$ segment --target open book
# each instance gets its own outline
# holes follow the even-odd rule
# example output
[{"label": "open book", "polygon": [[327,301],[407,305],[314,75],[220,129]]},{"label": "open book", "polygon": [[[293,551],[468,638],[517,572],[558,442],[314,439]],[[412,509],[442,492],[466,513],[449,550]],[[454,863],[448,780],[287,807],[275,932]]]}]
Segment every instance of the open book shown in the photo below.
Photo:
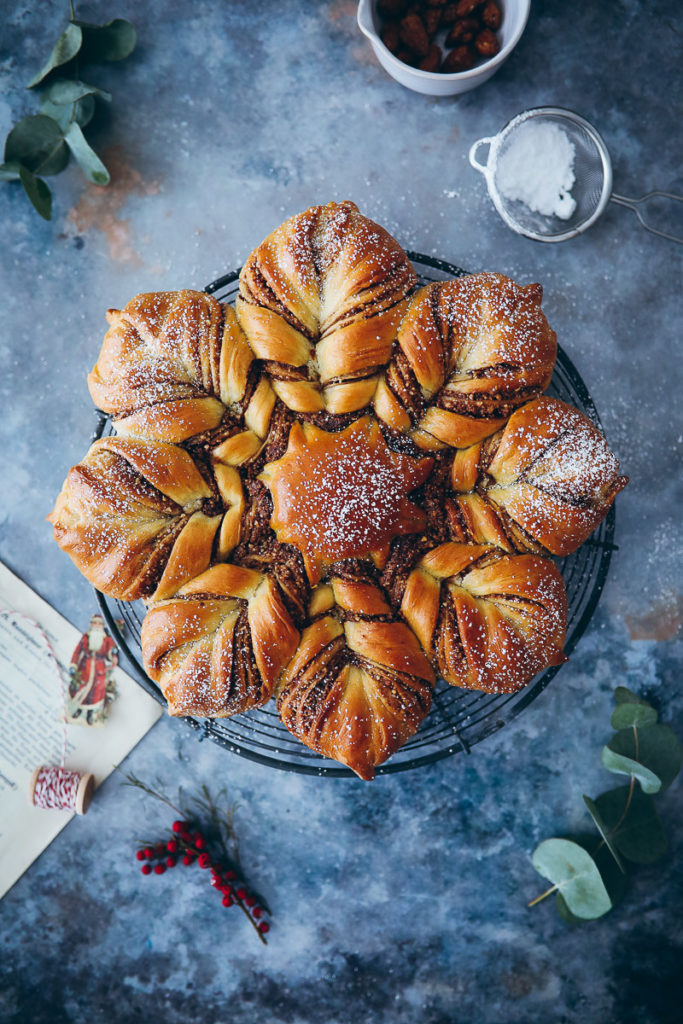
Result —
[{"label": "open book", "polygon": [[[33,770],[41,766],[60,765],[63,745],[62,693],[54,666],[36,629],[21,619],[0,614],[0,899],[74,815],[68,811],[39,809],[29,802],[28,791]],[[94,773],[96,785],[102,782],[158,719],[162,708],[118,666],[113,673],[117,693],[104,728],[67,725],[66,767],[83,773]],[[36,620],[48,636],[67,682],[69,662],[80,637],[79,631],[0,563],[0,608],[11,609]]]}]

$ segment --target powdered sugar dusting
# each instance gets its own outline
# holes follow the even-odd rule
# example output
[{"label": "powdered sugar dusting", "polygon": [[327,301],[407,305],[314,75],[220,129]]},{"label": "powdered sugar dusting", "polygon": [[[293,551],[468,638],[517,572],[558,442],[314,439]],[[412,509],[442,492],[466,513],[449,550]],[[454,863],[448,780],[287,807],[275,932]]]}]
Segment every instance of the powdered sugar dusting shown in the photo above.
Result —
[{"label": "powdered sugar dusting", "polygon": [[579,411],[556,399],[544,398],[511,417],[500,448],[516,457],[519,478],[570,502],[594,505],[602,501],[614,483],[619,471],[619,463],[600,431]]},{"label": "powdered sugar dusting", "polygon": [[443,323],[447,325],[455,347],[454,359],[459,369],[471,371],[502,363],[514,363],[512,369],[529,368],[549,363],[551,369],[555,354],[554,336],[541,309],[539,286],[523,288],[510,279],[496,273],[483,273],[464,277],[437,285],[439,292],[439,314]]},{"label": "powdered sugar dusting", "polygon": [[346,558],[381,553],[396,533],[414,532],[422,528],[426,517],[407,500],[407,494],[425,480],[431,469],[432,459],[416,459],[395,453],[388,448],[375,422],[365,417],[335,435],[309,426],[305,437],[293,429],[287,453],[281,460],[266,467],[263,476],[272,493],[274,504],[273,522],[279,538],[296,544],[304,554],[311,578],[318,576],[320,565]]},{"label": "powdered sugar dusting", "polygon": [[[329,617],[348,635],[309,657],[300,645],[301,674],[287,683],[288,726],[307,743],[355,766],[379,763],[416,728],[429,705],[429,668],[421,676],[407,602],[398,618],[383,601],[389,593],[394,611],[416,560],[449,535],[447,489],[446,454],[418,458],[412,440],[394,435],[403,455],[389,448],[375,419],[358,413],[299,415],[278,398],[265,448],[230,470],[248,497],[241,521],[232,516],[238,547],[219,550],[220,518],[231,502],[216,486],[216,445],[244,423],[244,408],[220,403],[220,305],[208,297],[188,291],[139,296],[112,320],[110,351],[100,357],[98,385],[126,431],[185,443],[176,448],[143,442],[138,450],[92,451],[66,484],[61,531],[89,574],[109,572],[112,589],[127,585],[126,597],[151,596],[156,648],[153,667],[176,713],[227,715],[264,702],[290,656],[282,650],[293,607],[303,628],[310,583],[329,573],[337,587],[361,578],[357,608],[341,598]],[[486,424],[498,420],[482,453],[476,490],[462,497],[499,520],[496,541],[514,550],[545,551],[546,534],[589,533],[604,515],[619,485],[617,461],[600,434],[579,412],[552,399],[529,402],[550,379],[556,339],[541,311],[539,285],[520,286],[499,274],[482,274],[432,285],[414,297],[412,307],[425,302],[410,351],[396,352],[396,394],[408,402],[413,426],[430,406],[442,413],[439,424],[462,415]],[[308,365],[294,366],[301,348],[260,350],[248,386],[256,389],[262,373],[280,382],[321,381],[332,394],[371,378],[363,403],[389,357],[415,278],[405,253],[390,235],[347,202],[313,207],[282,225],[249,257],[240,282],[241,302],[249,306],[249,322],[263,327],[262,347],[275,335],[273,315],[306,336],[312,354]],[[560,661],[566,611],[563,582],[548,558],[503,555],[486,536],[486,555],[461,573],[439,579],[438,621],[425,655],[451,682],[492,692],[516,690],[548,663]],[[227,556],[225,570],[256,575],[259,581],[230,588],[220,575],[205,579],[205,567]],[[344,716],[329,719],[330,687],[334,681],[346,687]],[[419,392],[418,371],[427,365],[436,385]],[[382,600],[373,608],[367,590],[376,584]],[[367,726],[377,750],[362,751]],[[355,408],[347,393],[337,408]],[[384,712],[376,715],[375,692],[380,694]],[[315,730],[334,722],[328,737]],[[450,437],[450,446],[473,442]],[[165,467],[163,451],[176,454]],[[425,610],[416,598],[416,617]]]}]

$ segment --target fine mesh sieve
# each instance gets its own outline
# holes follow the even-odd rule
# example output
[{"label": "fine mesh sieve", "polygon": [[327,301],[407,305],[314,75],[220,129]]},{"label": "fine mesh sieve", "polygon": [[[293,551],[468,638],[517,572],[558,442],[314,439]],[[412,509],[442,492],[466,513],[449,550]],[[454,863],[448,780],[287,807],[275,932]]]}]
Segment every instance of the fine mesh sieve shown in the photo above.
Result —
[{"label": "fine mesh sieve", "polygon": [[[516,232],[537,241],[558,242],[574,237],[589,228],[602,213],[610,200],[633,210],[643,227],[655,234],[679,243],[683,242],[682,238],[658,229],[645,221],[643,208],[649,201],[659,198],[683,203],[683,197],[660,191],[652,192],[638,199],[633,199],[612,193],[612,166],[610,156],[604,141],[592,125],[573,111],[555,107],[540,107],[525,111],[515,117],[495,136],[480,139],[472,145],[469,154],[470,165],[484,175],[490,196],[498,212],[507,225]],[[567,220],[534,212],[522,201],[509,199],[501,193],[497,179],[501,157],[507,152],[520,126],[533,119],[538,123],[554,124],[561,128],[575,148],[574,170],[575,181],[570,193],[576,202],[576,208]],[[490,146],[486,165],[476,159],[477,150],[484,145]]]}]

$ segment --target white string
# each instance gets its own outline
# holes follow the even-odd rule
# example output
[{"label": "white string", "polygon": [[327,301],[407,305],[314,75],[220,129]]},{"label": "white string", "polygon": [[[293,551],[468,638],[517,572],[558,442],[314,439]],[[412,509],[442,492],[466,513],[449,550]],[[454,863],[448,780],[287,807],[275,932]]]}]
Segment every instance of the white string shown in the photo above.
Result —
[{"label": "white string", "polygon": [[0,615],[10,619],[20,620],[35,629],[43,641],[49,657],[59,681],[61,696],[61,705],[60,720],[62,727],[62,747],[60,767],[64,769],[66,757],[67,735],[65,706],[66,700],[66,687],[63,673],[48,635],[36,620],[14,609],[0,609]]}]

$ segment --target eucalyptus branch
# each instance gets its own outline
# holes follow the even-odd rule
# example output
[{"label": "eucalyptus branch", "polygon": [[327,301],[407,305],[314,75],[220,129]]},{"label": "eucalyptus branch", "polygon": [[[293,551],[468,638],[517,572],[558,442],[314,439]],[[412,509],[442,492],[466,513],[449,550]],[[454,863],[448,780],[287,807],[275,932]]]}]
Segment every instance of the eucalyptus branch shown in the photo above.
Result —
[{"label": "eucalyptus branch", "polygon": [[[626,871],[622,860],[637,864],[651,863],[663,856],[667,848],[666,838],[654,805],[653,795],[671,785],[681,769],[681,745],[672,730],[666,725],[657,724],[657,712],[652,706],[624,686],[615,690],[616,706],[610,720],[616,735],[602,751],[602,764],[609,771],[629,778],[628,785],[607,791],[593,801],[584,795],[584,802],[601,836],[597,847],[583,840],[551,839],[543,841],[533,853],[532,862],[537,871],[552,883],[552,887],[528,903],[530,908],[556,891],[558,912],[571,923],[596,918],[608,912],[621,899]],[[622,874],[614,873],[614,863]]]},{"label": "eucalyptus branch", "polygon": [[95,115],[98,102],[110,102],[111,96],[103,90],[80,80],[81,64],[123,60],[132,52],[136,44],[136,33],[132,25],[123,19],[115,19],[104,25],[92,25],[76,20],[73,0],[69,1],[70,20],[56,41],[46,62],[26,88],[40,90],[40,112],[23,118],[10,131],[5,141],[4,162],[0,166],[0,181],[10,182],[19,181],[37,212],[46,220],[52,219],[52,194],[44,178],[63,172],[72,155],[88,180],[97,185],[106,186],[111,178],[101,159],[90,146],[82,131]]},{"label": "eucalyptus branch", "polygon": [[558,885],[553,885],[548,889],[544,892],[532,900],[528,902],[527,906],[532,907],[539,903],[550,895],[554,892],[558,890]]}]

